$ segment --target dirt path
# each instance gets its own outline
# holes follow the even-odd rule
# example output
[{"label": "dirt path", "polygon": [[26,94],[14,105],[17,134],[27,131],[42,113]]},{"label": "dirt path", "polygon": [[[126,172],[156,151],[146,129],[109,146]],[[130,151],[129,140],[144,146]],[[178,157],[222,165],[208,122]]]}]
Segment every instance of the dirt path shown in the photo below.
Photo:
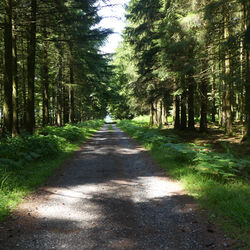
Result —
[{"label": "dirt path", "polygon": [[0,225],[0,249],[39,249],[43,250],[54,249],[148,249],[223,249],[226,245],[223,235],[215,230],[200,213],[196,211],[196,206],[192,199],[184,194],[179,184],[168,179],[152,161],[149,155],[115,126],[113,132],[109,132],[107,124],[103,129],[99,131],[67,165],[62,171],[49,181],[48,185],[29,197],[6,222]]}]

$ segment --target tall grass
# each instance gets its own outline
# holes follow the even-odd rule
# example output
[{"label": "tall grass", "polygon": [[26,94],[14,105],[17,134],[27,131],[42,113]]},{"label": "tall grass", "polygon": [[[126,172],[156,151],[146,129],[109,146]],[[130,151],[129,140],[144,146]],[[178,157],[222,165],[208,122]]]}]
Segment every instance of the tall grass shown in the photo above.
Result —
[{"label": "tall grass", "polygon": [[31,192],[45,181],[47,177],[51,175],[55,169],[59,167],[79,146],[83,142],[97,131],[105,122],[98,120],[79,123],[75,125],[67,125],[63,127],[49,127],[38,129],[34,136],[22,136],[13,138],[1,139],[0,142],[0,220],[1,220],[14,209],[24,196]]},{"label": "tall grass", "polygon": [[234,152],[218,153],[212,150],[209,146],[200,146],[190,143],[184,143],[173,130],[162,130],[159,128],[153,128],[148,126],[148,117],[141,117],[132,121],[123,120],[118,123],[118,126],[134,138],[146,148],[150,151],[153,157],[170,176],[181,181],[188,193],[196,198],[201,207],[207,209],[211,218],[221,224],[225,231],[237,238],[243,239],[249,243],[250,241],[249,235],[250,211],[250,187],[248,179],[241,174],[249,171],[250,162],[248,157],[244,158],[237,157]]}]

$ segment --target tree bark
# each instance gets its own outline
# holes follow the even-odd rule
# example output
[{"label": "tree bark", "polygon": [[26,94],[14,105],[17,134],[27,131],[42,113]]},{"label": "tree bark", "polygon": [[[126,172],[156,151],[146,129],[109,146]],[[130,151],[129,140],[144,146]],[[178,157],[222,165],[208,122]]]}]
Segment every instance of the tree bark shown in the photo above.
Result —
[{"label": "tree bark", "polygon": [[62,51],[60,47],[59,64],[58,80],[57,89],[57,126],[62,126],[62,89],[63,73],[62,56]]},{"label": "tree bark", "polygon": [[[12,132],[12,136],[16,136],[19,134],[18,117],[18,73],[17,54],[17,36],[15,33],[13,36],[13,90],[12,94],[13,110],[13,123]],[[16,33],[16,30],[15,31]]]},{"label": "tree bark", "polygon": [[34,95],[35,73],[35,68],[36,46],[36,21],[37,1],[35,0],[31,0],[31,16],[30,31],[28,35],[29,37],[27,51],[28,56],[27,59],[28,84],[28,95],[27,99],[26,118],[26,126],[25,126],[28,133],[33,134],[35,126],[35,120],[34,99]]},{"label": "tree bark", "polygon": [[63,120],[64,124],[70,123],[69,122],[69,101],[67,87],[65,86],[63,86]]},{"label": "tree bark", "polygon": [[[225,128],[226,134],[231,134],[232,132],[232,112],[231,108],[232,104],[231,81],[230,76],[231,78],[230,61],[230,55],[228,50],[226,50],[225,57],[225,77],[224,75],[225,83],[225,100],[224,104],[225,116]],[[228,11],[226,10],[224,22],[224,38],[226,41],[229,37],[229,30],[228,26],[229,24],[229,20]]]},{"label": "tree bark", "polygon": [[[207,76],[203,76],[203,77],[200,84],[201,102],[201,110],[200,127],[200,132],[206,132],[207,130],[207,105],[208,101],[207,90],[208,87]],[[207,61],[205,61],[203,67],[204,71],[207,70]]]},{"label": "tree bark", "polygon": [[[248,117],[247,122],[247,136],[250,137],[250,51],[249,53],[250,49],[249,44],[247,45],[245,49],[246,70],[246,79],[245,83],[246,95],[246,105],[245,110],[246,108],[246,116]],[[245,2],[243,3],[244,13],[244,18],[245,22],[244,27],[245,33],[250,26],[250,5]]]},{"label": "tree bark", "polygon": [[71,60],[70,67],[70,78],[69,95],[69,123],[74,123],[75,118],[74,111],[74,90],[72,85],[74,84],[74,79],[73,64]]},{"label": "tree bark", "polygon": [[[212,91],[211,96],[212,94],[211,98],[212,96],[212,122],[214,122],[217,120],[215,119],[216,113],[216,96],[215,98],[216,89],[215,78],[216,80],[215,75],[215,65],[213,65],[212,68]],[[213,62],[214,64],[216,63],[214,62]]]},{"label": "tree bark", "polygon": [[188,88],[189,86],[188,93],[188,127],[190,130],[194,130],[195,129],[194,114],[194,80],[192,76],[189,76],[188,81],[189,79],[189,83]]},{"label": "tree bark", "polygon": [[6,0],[5,3],[4,29],[4,78],[5,76],[4,83],[4,90],[3,111],[3,134],[12,134],[13,116],[12,92],[13,84],[13,56],[12,45],[13,47],[12,38],[12,0]]},{"label": "tree bark", "polygon": [[26,123],[26,110],[27,106],[26,99],[26,73],[25,64],[24,47],[24,38],[23,40],[24,35],[22,33],[21,40],[21,51],[22,69],[22,101],[22,127],[25,127]]},{"label": "tree bark", "polygon": [[[43,100],[43,126],[47,126],[49,123],[49,77],[48,72],[49,74],[48,61],[48,51],[47,46],[49,45],[45,42],[43,42],[43,57],[41,74],[42,82]],[[46,28],[45,26],[43,34],[46,40],[47,35]]]},{"label": "tree bark", "polygon": [[154,106],[153,102],[151,102],[150,107],[150,125],[153,126],[154,124]]},{"label": "tree bark", "polygon": [[[174,127],[175,129],[179,129],[180,127],[180,100],[178,95],[174,95],[173,102],[174,102],[173,105],[173,117]],[[174,91],[177,91],[177,85],[175,81]]]},{"label": "tree bark", "polygon": [[180,128],[183,130],[185,130],[187,127],[187,116],[186,101],[186,91],[184,91],[181,96],[181,124]]}]

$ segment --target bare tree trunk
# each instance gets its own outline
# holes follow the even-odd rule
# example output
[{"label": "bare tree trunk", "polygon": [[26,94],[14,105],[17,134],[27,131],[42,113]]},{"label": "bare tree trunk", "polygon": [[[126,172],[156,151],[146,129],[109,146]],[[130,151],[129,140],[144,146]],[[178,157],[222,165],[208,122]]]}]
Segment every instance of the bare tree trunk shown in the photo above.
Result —
[{"label": "bare tree trunk", "polygon": [[52,91],[52,111],[50,116],[51,122],[49,122],[53,125],[56,125],[57,123],[57,101],[56,103],[57,97],[57,90],[53,88]]},{"label": "bare tree trunk", "polygon": [[69,95],[69,123],[74,123],[75,118],[74,111],[74,104],[75,106],[74,99],[74,90],[72,86],[74,83],[74,79],[73,64],[71,60],[70,71],[70,78]]},{"label": "bare tree trunk", "polygon": [[[205,74],[202,78],[200,85],[201,101],[201,110],[200,127],[200,132],[206,132],[207,130],[207,107],[208,99],[207,92],[208,84],[207,77]],[[204,72],[207,70],[208,66],[207,60],[206,59],[203,63],[203,68]]]},{"label": "bare tree trunk", "polygon": [[[173,117],[174,127],[175,129],[179,129],[180,127],[180,103],[179,96],[177,95],[175,95],[173,99]],[[177,86],[175,81],[174,91],[177,91]]]},{"label": "bare tree trunk", "polygon": [[162,100],[159,100],[159,126],[162,126],[164,124],[163,121],[163,116],[164,118],[163,113],[163,104]]},{"label": "bare tree trunk", "polygon": [[[12,132],[12,136],[15,136],[19,134],[18,117],[18,77],[17,52],[17,36],[15,33],[13,36],[13,90],[12,94],[13,110],[13,123]],[[15,31],[16,33],[16,30]]]},{"label": "bare tree trunk", "polygon": [[153,123],[154,125],[158,125],[157,116],[157,101],[155,101],[154,106],[154,111],[153,115],[154,113],[153,118],[154,122]]},{"label": "bare tree trunk", "polygon": [[215,122],[216,110],[216,96],[215,98],[216,89],[215,78],[216,80],[215,75],[215,61],[212,67],[212,94],[211,92],[212,96],[212,122]]},{"label": "bare tree trunk", "polygon": [[23,45],[24,39],[23,40],[24,35],[22,33],[21,44],[21,52],[22,68],[22,100],[23,103],[22,108],[22,126],[23,128],[26,124],[26,109],[27,105],[26,100],[26,73],[25,64],[24,47],[24,43]]},{"label": "bare tree trunk", "polygon": [[153,127],[154,123],[154,106],[153,102],[151,102],[150,107],[150,125],[152,125]]},{"label": "bare tree trunk", "polygon": [[28,133],[32,134],[34,130],[35,126],[34,94],[35,71],[35,67],[36,47],[36,18],[37,4],[36,0],[31,0],[31,16],[30,31],[28,35],[29,37],[27,51],[28,55],[27,60],[28,84],[28,95],[27,99],[26,118],[26,126],[25,126]]},{"label": "bare tree trunk", "polygon": [[[43,126],[47,126],[49,123],[49,77],[48,58],[48,51],[47,47],[48,45],[44,40],[43,45],[43,53],[42,70],[41,74],[42,82],[43,100]],[[47,37],[46,26],[44,29],[44,38],[46,39]]]},{"label": "bare tree trunk", "polygon": [[[247,122],[247,137],[250,137],[250,54],[249,49],[250,51],[249,44],[248,43],[248,47],[245,48],[246,69],[246,80],[245,84],[246,92],[246,116],[248,117]],[[248,28],[249,30],[250,24],[250,5],[245,2],[244,3],[244,17],[245,23],[244,28],[246,32]]]},{"label": "bare tree trunk", "polygon": [[68,87],[64,86],[63,87],[63,116],[64,124],[70,123],[69,122],[69,103],[68,92],[66,88]]},{"label": "bare tree trunk", "polygon": [[[225,58],[225,100],[224,104],[225,116],[225,126],[226,134],[231,134],[232,132],[232,112],[231,108],[232,104],[231,83],[230,75],[231,77],[230,62],[230,56],[229,51],[226,51]],[[224,38],[226,41],[229,37],[229,30],[228,26],[229,18],[228,13],[226,13],[225,17],[224,26]],[[227,10],[225,11],[228,12]]]},{"label": "bare tree trunk", "polygon": [[13,46],[12,39],[12,0],[8,0],[7,2],[6,0],[4,23],[4,74],[5,78],[4,81],[4,90],[3,111],[3,134],[7,133],[10,134],[12,133],[13,119],[13,108],[12,99],[13,77],[13,57],[12,44]]},{"label": "bare tree trunk", "polygon": [[188,79],[189,81],[188,86],[189,84],[188,95],[188,127],[190,130],[194,130],[195,129],[194,114],[194,78],[191,76],[190,75]]},{"label": "bare tree trunk", "polygon": [[63,73],[62,56],[62,51],[60,47],[59,64],[58,80],[57,89],[57,126],[62,126],[62,89]]},{"label": "bare tree trunk", "polygon": [[181,129],[184,130],[187,128],[187,117],[186,102],[186,91],[184,91],[181,96]]},{"label": "bare tree trunk", "polygon": [[165,103],[164,102],[163,100],[162,103],[162,123],[163,125],[167,125],[167,121],[168,123],[167,118],[168,118],[167,115],[168,111],[167,113],[167,107]]}]

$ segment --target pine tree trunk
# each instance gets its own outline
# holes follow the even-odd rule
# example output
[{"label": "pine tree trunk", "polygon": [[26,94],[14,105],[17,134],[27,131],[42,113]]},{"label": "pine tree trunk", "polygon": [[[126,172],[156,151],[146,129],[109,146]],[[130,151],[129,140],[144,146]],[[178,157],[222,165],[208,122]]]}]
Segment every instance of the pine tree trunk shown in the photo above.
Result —
[{"label": "pine tree trunk", "polygon": [[186,92],[184,91],[181,96],[181,129],[184,130],[187,128],[187,117],[186,102]]},{"label": "pine tree trunk", "polygon": [[25,60],[24,51],[24,47],[23,40],[24,42],[23,35],[22,33],[21,44],[21,52],[22,68],[22,100],[22,119],[21,117],[22,123],[22,127],[25,127],[26,123],[26,109],[27,105],[26,100],[26,77]]},{"label": "pine tree trunk", "polygon": [[28,35],[29,37],[27,51],[28,56],[27,59],[28,84],[28,95],[27,99],[26,116],[26,126],[25,126],[28,133],[33,134],[35,126],[34,94],[35,74],[35,68],[36,46],[36,18],[37,4],[36,0],[31,0],[31,17],[30,30]]},{"label": "pine tree trunk", "polygon": [[[231,134],[232,132],[232,112],[231,108],[232,104],[232,95],[231,91],[232,86],[231,85],[231,81],[230,76],[231,78],[230,61],[230,55],[228,49],[225,54],[225,99],[224,103],[225,119],[225,128],[226,134]],[[229,27],[228,29],[229,17],[227,12],[225,16],[224,27],[224,38],[226,41],[229,37]]]},{"label": "pine tree trunk", "polygon": [[63,73],[62,56],[62,52],[60,48],[59,63],[58,81],[57,88],[57,126],[62,126],[62,89]]},{"label": "pine tree trunk", "polygon": [[71,60],[70,71],[70,78],[69,95],[69,123],[74,123],[75,118],[74,111],[74,90],[72,86],[74,83],[74,79],[73,64]]},{"label": "pine tree trunk", "polygon": [[[41,75],[42,80],[43,98],[43,126],[47,126],[49,123],[49,77],[48,72],[49,74],[48,61],[48,52],[47,48],[48,44],[45,42],[43,42],[43,57]],[[43,31],[44,37],[46,40],[47,36],[46,28],[44,28],[44,33]]]},{"label": "pine tree trunk", "polygon": [[[200,84],[201,102],[201,110],[200,127],[200,132],[206,132],[207,130],[207,114],[208,94],[207,87],[208,89],[207,75],[203,76]],[[208,67],[208,63],[206,59],[203,63],[203,70],[205,73]]]},{"label": "pine tree trunk", "polygon": [[64,86],[63,87],[63,116],[64,124],[70,123],[69,122],[69,107],[68,92],[66,88],[68,87]]},{"label": "pine tree trunk", "polygon": [[165,103],[164,102],[163,100],[162,103],[162,123],[163,125],[167,125],[167,115],[168,111],[167,113],[167,107]]},{"label": "pine tree trunk", "polygon": [[17,53],[17,37],[16,33],[13,37],[13,90],[12,94],[13,110],[13,123],[12,132],[12,136],[15,136],[19,134],[18,117],[18,75]]},{"label": "pine tree trunk", "polygon": [[[173,99],[173,117],[174,127],[175,129],[179,129],[180,127],[180,100],[178,95],[175,95]],[[177,86],[175,82],[174,91],[177,91]]]},{"label": "pine tree trunk", "polygon": [[[240,81],[241,79],[240,85],[237,80],[237,85],[236,102],[236,120],[240,120],[241,123],[243,120],[243,104],[242,106],[243,98],[242,100],[243,91],[244,91],[242,87],[244,80],[244,75],[243,77],[244,71],[244,64],[243,57],[244,59],[243,42],[243,38],[240,38]],[[240,19],[242,20],[244,13],[240,12]],[[244,30],[244,24],[242,21],[241,25],[241,29]],[[244,7],[243,8],[244,10]]]},{"label": "pine tree trunk", "polygon": [[5,4],[6,4],[5,8],[4,27],[4,78],[5,76],[4,83],[4,90],[3,111],[3,134],[11,134],[12,132],[13,120],[13,108],[12,99],[13,77],[13,71],[12,73],[13,65],[13,57],[12,44],[13,46],[12,39],[12,0],[7,0]]},{"label": "pine tree trunk", "polygon": [[211,98],[212,96],[212,122],[213,122],[217,121],[215,120],[216,112],[216,96],[215,98],[216,89],[215,78],[216,80],[215,76],[215,62],[213,62],[214,64],[212,67],[212,91],[211,96],[212,94]]},{"label": "pine tree trunk", "polygon": [[57,123],[57,101],[56,103],[57,99],[57,89],[53,88],[52,89],[52,111],[50,116],[51,122],[52,125],[56,125]]},{"label": "pine tree trunk", "polygon": [[159,100],[156,100],[155,104],[156,112],[156,117],[155,118],[157,126],[160,126],[161,120],[161,109],[160,105],[161,107],[160,102]]},{"label": "pine tree trunk", "polygon": [[154,106],[153,102],[151,102],[150,107],[150,125],[153,126],[154,124]]},{"label": "pine tree trunk", "polygon": [[190,76],[188,80],[189,80],[188,98],[188,127],[190,130],[194,130],[195,129],[194,116],[194,80],[192,76]]},{"label": "pine tree trunk", "polygon": [[164,118],[163,113],[163,103],[161,99],[159,102],[159,126],[162,126],[163,124],[163,116]]},{"label": "pine tree trunk", "polygon": [[[245,110],[246,108],[247,124],[247,137],[250,137],[250,52],[249,43],[245,49],[246,71],[245,69],[246,75],[245,87],[246,91],[246,105]],[[245,24],[244,26],[246,32],[248,28],[249,30],[250,24],[250,5],[245,2],[244,3],[244,15]]]},{"label": "pine tree trunk", "polygon": [[151,122],[150,122],[152,126],[155,125],[157,125],[157,108],[155,102],[152,102],[151,105],[151,119],[150,117]]}]

